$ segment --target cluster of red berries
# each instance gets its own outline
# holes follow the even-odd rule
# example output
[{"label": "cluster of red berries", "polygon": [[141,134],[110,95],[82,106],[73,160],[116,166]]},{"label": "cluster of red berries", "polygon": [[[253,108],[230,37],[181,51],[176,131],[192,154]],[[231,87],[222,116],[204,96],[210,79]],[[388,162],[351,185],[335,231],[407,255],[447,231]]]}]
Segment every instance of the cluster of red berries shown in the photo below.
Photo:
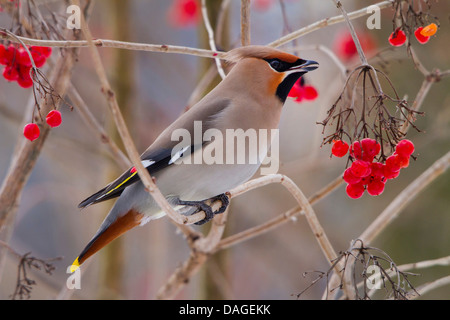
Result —
[{"label": "cluster of red berries", "polygon": [[[24,126],[23,132],[24,136],[29,140],[32,141],[36,140],[39,136],[40,135],[40,131],[39,126],[35,123],[30,123]],[[62,121],[61,113],[57,110],[51,110],[46,117],[46,121],[49,126],[52,127],[56,127],[60,125]]]},{"label": "cluster of red berries", "polygon": [[393,179],[398,177],[401,169],[408,167],[411,154],[414,152],[414,146],[412,142],[405,139],[400,141],[397,145],[394,153],[386,159],[385,163],[374,161],[375,157],[379,154],[381,147],[377,140],[366,138],[359,141],[355,141],[350,147],[344,140],[333,141],[332,154],[337,157],[344,157],[349,151],[352,158],[354,160],[351,166],[344,171],[343,178],[347,184],[346,191],[347,195],[354,199],[360,198],[364,194],[365,190],[372,196],[380,195],[384,190],[385,184],[388,179]]},{"label": "cluster of red berries", "polygon": [[[438,27],[434,22],[424,27],[419,27],[415,30],[414,34],[416,38],[419,43],[424,44],[428,42],[431,36],[433,36],[437,31]],[[391,45],[396,47],[401,46],[406,42],[406,35],[404,31],[399,28],[397,28],[390,36],[388,40]]]},{"label": "cluster of red berries", "polygon": [[291,89],[288,95],[288,97],[294,97],[296,102],[300,102],[303,100],[311,101],[316,99],[318,97],[318,93],[316,89],[312,86],[310,85],[306,85],[303,77],[300,77],[295,83]]},{"label": "cluster of red berries", "polygon": [[[17,48],[11,44],[7,48],[2,44],[0,44],[0,64],[5,66],[3,73],[4,78],[9,81],[17,81],[20,86],[27,89],[33,85],[33,81],[30,72],[32,67],[32,63],[29,55],[25,48],[21,47]],[[29,46],[28,49],[32,57],[36,67],[39,68],[43,66],[48,58],[52,53],[52,49],[49,47]]]}]

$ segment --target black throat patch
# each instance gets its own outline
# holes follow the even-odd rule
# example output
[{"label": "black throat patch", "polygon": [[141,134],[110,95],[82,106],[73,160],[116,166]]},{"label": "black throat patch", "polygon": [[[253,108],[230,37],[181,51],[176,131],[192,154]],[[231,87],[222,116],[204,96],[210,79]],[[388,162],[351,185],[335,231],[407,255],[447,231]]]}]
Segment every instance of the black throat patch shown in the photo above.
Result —
[{"label": "black throat patch", "polygon": [[289,74],[278,86],[276,91],[276,95],[280,100],[283,104],[284,104],[290,91],[295,83],[302,75],[306,73],[307,72],[294,72],[296,73]]}]

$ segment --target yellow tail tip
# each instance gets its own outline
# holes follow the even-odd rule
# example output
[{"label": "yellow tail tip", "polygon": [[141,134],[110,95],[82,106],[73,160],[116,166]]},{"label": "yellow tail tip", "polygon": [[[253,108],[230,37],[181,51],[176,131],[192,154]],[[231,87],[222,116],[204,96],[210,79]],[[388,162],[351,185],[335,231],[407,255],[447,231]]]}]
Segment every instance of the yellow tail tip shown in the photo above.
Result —
[{"label": "yellow tail tip", "polygon": [[72,273],[78,269],[80,265],[79,263],[78,256],[72,264],[70,268],[70,272]]}]

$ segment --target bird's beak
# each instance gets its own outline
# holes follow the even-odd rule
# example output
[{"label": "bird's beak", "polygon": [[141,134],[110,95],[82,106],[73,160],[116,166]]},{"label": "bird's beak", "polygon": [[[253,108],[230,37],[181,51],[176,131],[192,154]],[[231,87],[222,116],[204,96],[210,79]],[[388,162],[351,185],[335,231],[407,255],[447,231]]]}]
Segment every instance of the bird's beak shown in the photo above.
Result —
[{"label": "bird's beak", "polygon": [[317,69],[319,65],[318,62],[311,60],[305,60],[299,59],[299,64],[296,65],[290,68],[288,71],[295,72],[301,72],[305,73]]}]

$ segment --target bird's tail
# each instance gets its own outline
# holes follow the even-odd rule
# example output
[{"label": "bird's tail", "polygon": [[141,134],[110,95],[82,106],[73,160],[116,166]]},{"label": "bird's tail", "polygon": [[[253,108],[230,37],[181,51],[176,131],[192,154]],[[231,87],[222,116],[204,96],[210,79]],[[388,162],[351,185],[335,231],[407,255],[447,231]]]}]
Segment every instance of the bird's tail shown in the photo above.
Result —
[{"label": "bird's tail", "polygon": [[141,224],[144,215],[134,210],[130,210],[124,215],[122,215],[113,220],[109,215],[105,220],[96,234],[90,241],[81,253],[72,264],[70,271],[73,272],[91,256],[115,239],[127,231]]}]

